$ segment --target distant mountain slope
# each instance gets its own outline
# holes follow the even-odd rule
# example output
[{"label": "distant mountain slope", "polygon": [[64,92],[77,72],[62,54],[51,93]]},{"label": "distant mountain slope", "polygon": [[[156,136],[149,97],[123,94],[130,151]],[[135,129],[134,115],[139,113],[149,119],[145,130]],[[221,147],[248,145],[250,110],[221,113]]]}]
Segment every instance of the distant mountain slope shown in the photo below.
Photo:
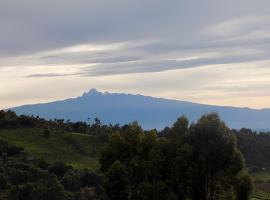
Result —
[{"label": "distant mountain slope", "polygon": [[139,122],[145,129],[155,128],[160,129],[172,125],[176,118],[182,115],[186,115],[190,121],[196,121],[203,113],[218,112],[222,119],[232,128],[237,128],[246,127],[254,129],[270,129],[270,109],[263,109],[259,110],[246,108],[242,108],[222,106],[213,106],[193,103],[189,102],[156,98],[140,95],[123,94],[115,93],[99,92],[92,88],[88,93],[84,93],[82,96],[65,100],[42,104],[28,105],[12,108],[17,114],[36,115],[49,119],[59,118],[68,119],[72,121],[88,121],[88,118],[92,119],[97,116],[102,122],[106,124],[110,123],[115,124],[125,124],[135,120]]}]

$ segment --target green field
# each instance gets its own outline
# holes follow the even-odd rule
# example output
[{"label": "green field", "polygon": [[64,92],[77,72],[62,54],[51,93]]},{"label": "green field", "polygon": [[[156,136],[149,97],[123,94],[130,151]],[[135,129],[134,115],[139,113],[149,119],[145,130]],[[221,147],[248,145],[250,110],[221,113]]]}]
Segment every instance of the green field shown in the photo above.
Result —
[{"label": "green field", "polygon": [[254,184],[254,190],[252,200],[258,199],[265,200],[270,200],[270,173],[266,171],[262,172],[252,173],[251,174]]},{"label": "green field", "polygon": [[0,139],[6,141],[11,144],[15,146],[24,148],[27,153],[31,156],[38,158],[42,158],[48,162],[62,161],[76,168],[82,169],[83,168],[90,168],[96,171],[99,169],[99,163],[98,158],[100,154],[101,149],[104,145],[100,142],[97,137],[84,134],[74,133],[56,133],[52,134],[49,138],[45,138],[42,134],[43,130],[39,129],[32,129],[23,129],[1,130],[0,133]]},{"label": "green field", "polygon": [[254,181],[259,181],[266,182],[270,181],[270,172],[265,171],[263,172],[259,172],[253,173],[251,174]]}]

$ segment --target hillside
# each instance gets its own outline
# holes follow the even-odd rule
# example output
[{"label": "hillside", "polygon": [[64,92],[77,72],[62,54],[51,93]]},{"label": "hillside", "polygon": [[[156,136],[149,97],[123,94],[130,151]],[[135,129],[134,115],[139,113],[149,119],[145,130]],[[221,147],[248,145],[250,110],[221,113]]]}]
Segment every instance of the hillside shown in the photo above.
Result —
[{"label": "hillside", "polygon": [[193,103],[189,102],[150,97],[141,95],[137,95],[102,92],[93,89],[79,97],[65,100],[42,104],[20,106],[15,108],[10,108],[18,114],[22,114],[39,116],[48,119],[56,119],[54,118],[76,121],[85,121],[92,120],[97,116],[105,125],[110,123],[123,125],[135,120],[139,122],[145,130],[154,128],[161,129],[167,126],[171,126],[177,117],[185,114],[190,121],[196,121],[202,114],[213,112],[217,112],[221,117],[229,126],[229,127],[238,129],[244,127],[259,130],[266,130],[270,128],[270,109],[266,109],[258,110],[254,109],[220,106],[213,106]]},{"label": "hillside", "polygon": [[53,134],[48,138],[42,137],[42,129],[22,128],[24,129],[10,129],[0,130],[0,140],[6,141],[10,144],[18,147],[22,147],[30,156],[37,158],[44,158],[45,161],[52,163],[52,162],[61,161],[67,164],[71,165],[76,168],[91,168],[96,171],[99,167],[99,163],[98,158],[103,144],[99,142],[97,138],[89,135],[77,133],[69,133]]},{"label": "hillside", "polygon": [[[250,196],[252,189],[252,181],[247,172],[242,155],[237,149],[234,135],[216,113],[202,116],[196,124],[189,126],[188,119],[184,117],[178,118],[171,129],[165,134],[159,134],[155,130],[145,131],[135,122],[122,127],[101,125],[98,121],[92,125],[87,125],[86,132],[74,133],[74,126],[78,123],[64,122],[60,120],[50,121],[44,121],[44,119],[26,116],[16,116],[12,111],[2,112],[0,114],[0,174],[1,186],[0,199],[20,200],[33,199],[46,200],[50,199],[61,200],[112,199],[110,200],[128,199],[127,187],[131,188],[133,199],[157,199],[153,196],[157,195],[162,199],[181,199],[182,196],[189,195],[188,199],[199,199],[196,195],[206,196],[203,190],[209,169],[213,169],[211,172],[212,182],[222,186],[232,182],[233,191],[227,195],[236,196]],[[218,197],[227,194],[227,187],[212,190]],[[102,140],[100,136],[105,130],[107,134],[113,133],[109,140]],[[184,189],[192,186],[192,191],[179,189],[182,184]],[[208,165],[203,165],[206,159],[212,160]],[[246,188],[244,193],[237,188]],[[147,192],[141,193],[143,188],[147,188]],[[171,184],[177,186],[170,189]],[[117,198],[113,198],[116,193]]]},{"label": "hillside", "polygon": [[[59,173],[52,171],[53,166],[60,161],[61,169],[65,165],[70,165],[75,168],[72,176],[77,177],[76,173],[82,174],[85,168],[89,168],[99,173],[108,174],[103,170],[108,170],[115,160],[124,159],[134,153],[137,156],[130,156],[135,159],[137,164],[142,164],[142,166],[136,169],[139,174],[142,173],[150,172],[147,167],[144,171],[142,167],[146,167],[144,162],[155,162],[154,166],[167,166],[167,159],[173,159],[168,163],[175,163],[175,157],[181,152],[179,163],[180,165],[186,158],[188,162],[194,162],[191,156],[190,145],[194,145],[200,151],[193,151],[200,154],[202,148],[208,147],[208,136],[218,132],[225,126],[216,114],[204,115],[214,122],[219,124],[220,128],[212,130],[213,123],[211,123],[210,130],[206,135],[199,135],[205,133],[196,128],[188,126],[188,120],[184,117],[178,118],[174,125],[165,132],[145,131],[139,127],[137,123],[126,125],[122,127],[116,126],[107,126],[100,124],[97,120],[95,124],[89,125],[79,123],[64,122],[60,120],[48,121],[41,118],[37,118],[28,116],[16,116],[12,111],[0,111],[0,159],[7,167],[15,160],[12,158],[7,159],[5,155],[10,155],[4,152],[15,152],[13,151],[6,151],[5,142],[12,147],[25,150],[27,156],[26,160],[17,160],[26,164],[35,165],[39,167],[45,166],[39,164],[34,160],[43,158],[49,165],[45,165],[47,171],[51,173]],[[263,142],[264,138],[269,138],[269,133],[262,133],[258,134],[247,129],[243,129],[239,132],[235,132],[239,149],[243,153],[248,165],[249,169],[257,173],[253,174],[256,188],[266,191],[269,187],[268,181],[269,177],[268,171],[269,167],[268,162],[265,162],[263,158],[268,158],[267,146]],[[212,150],[215,160],[217,156],[216,151],[221,148],[219,142],[224,141],[224,138],[215,142]],[[260,145],[260,149],[259,154],[253,154],[254,150],[252,144],[254,141]],[[79,133],[74,129],[78,129],[77,125],[87,125],[81,130],[86,132]],[[155,156],[162,152],[162,156],[166,155],[166,159],[156,160]],[[236,144],[233,142],[235,138],[233,134],[230,134],[233,149],[236,149]],[[185,165],[180,167],[177,171],[183,167],[183,172],[187,171],[190,165]],[[175,145],[181,145],[182,151],[176,151]],[[65,184],[63,177],[59,177],[61,184]],[[49,135],[44,134],[44,130],[51,130]],[[110,136],[111,132],[115,134],[110,139],[103,134]],[[234,154],[240,156],[238,161],[243,162],[241,154]],[[161,148],[163,151],[152,151],[156,148]],[[70,172],[66,172],[67,179],[69,180]],[[183,140],[184,135],[190,138]],[[184,145],[181,141],[190,142]],[[69,184],[64,188],[68,190]],[[105,150],[101,155],[101,149]],[[194,170],[199,169],[195,166]],[[131,154],[126,152],[134,152]],[[17,168],[16,164],[13,168]],[[139,145],[134,147],[133,145]]]}]

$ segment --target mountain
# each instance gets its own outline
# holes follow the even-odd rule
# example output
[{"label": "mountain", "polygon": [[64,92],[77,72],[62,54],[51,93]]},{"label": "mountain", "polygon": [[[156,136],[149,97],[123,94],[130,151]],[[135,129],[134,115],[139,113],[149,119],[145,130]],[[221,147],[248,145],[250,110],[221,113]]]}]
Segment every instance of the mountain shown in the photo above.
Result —
[{"label": "mountain", "polygon": [[211,112],[217,112],[226,123],[232,128],[238,129],[244,127],[259,130],[270,130],[270,109],[257,109],[243,108],[224,106],[216,106],[200,104],[183,101],[163,99],[140,95],[100,92],[95,89],[91,89],[91,90],[79,97],[49,103],[30,105],[26,105],[9,109],[14,111],[18,114],[33,115],[42,117],[49,119],[59,118],[74,121],[85,121],[92,120],[97,117],[105,124],[126,124],[136,120],[141,124],[143,128],[148,129],[154,128],[161,129],[167,126],[171,126],[179,116],[186,115],[191,122],[196,120],[203,114]]}]

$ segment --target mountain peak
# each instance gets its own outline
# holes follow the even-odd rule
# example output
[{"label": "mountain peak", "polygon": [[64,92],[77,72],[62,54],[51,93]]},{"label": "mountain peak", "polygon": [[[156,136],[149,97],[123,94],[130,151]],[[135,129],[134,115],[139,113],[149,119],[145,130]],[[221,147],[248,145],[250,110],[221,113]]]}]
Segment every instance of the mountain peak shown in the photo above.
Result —
[{"label": "mountain peak", "polygon": [[84,92],[82,96],[83,97],[90,96],[98,94],[101,94],[101,92],[100,92],[95,88],[90,89],[88,92]]},{"label": "mountain peak", "polygon": [[100,93],[96,88],[94,88],[90,89],[87,93],[87,94],[91,94]]},{"label": "mountain peak", "polygon": [[47,119],[52,119],[56,118],[63,119],[68,119],[72,121],[87,121],[88,118],[98,117],[104,124],[127,124],[135,120],[140,122],[141,125],[146,129],[150,129],[155,128],[160,129],[173,124],[174,120],[181,115],[185,115],[192,121],[198,120],[203,114],[213,112],[219,113],[222,119],[232,128],[236,128],[247,127],[255,129],[261,128],[265,129],[269,129],[270,110],[259,110],[221,106],[213,106],[181,101],[156,98],[140,95],[136,95],[125,93],[117,93],[101,92],[96,89],[92,89],[80,96],[81,97],[44,104],[40,104],[11,108],[18,114],[33,115],[43,117]]}]

